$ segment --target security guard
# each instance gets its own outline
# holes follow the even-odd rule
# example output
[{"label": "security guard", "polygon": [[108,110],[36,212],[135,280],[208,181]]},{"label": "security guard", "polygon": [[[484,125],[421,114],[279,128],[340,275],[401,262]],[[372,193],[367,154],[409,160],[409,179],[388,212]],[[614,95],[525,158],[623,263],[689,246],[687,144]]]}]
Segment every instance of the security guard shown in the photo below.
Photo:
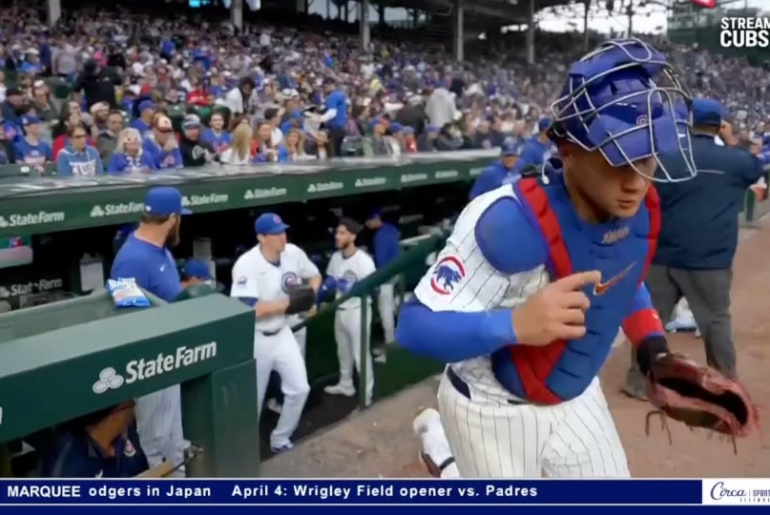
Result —
[{"label": "security guard", "polygon": [[[182,290],[179,272],[170,250],[180,242],[181,215],[191,214],[183,205],[183,197],[177,189],[170,187],[157,187],[149,190],[146,196],[139,227],[127,237],[116,256],[112,266],[111,279],[134,278],[139,286],[167,302],[175,300]],[[137,399],[136,413],[138,433],[150,467],[156,467],[165,460],[176,466],[184,461],[184,449],[188,445],[183,436],[181,412],[181,391],[178,384]],[[172,477],[184,477],[184,466],[173,472]]]},{"label": "security guard", "polygon": [[[723,120],[722,107],[717,101],[709,99],[694,99],[693,105],[692,152],[698,175],[685,182],[655,184],[661,200],[662,226],[656,255],[645,280],[655,308],[662,316],[669,316],[680,299],[685,296],[704,340],[708,365],[730,376],[736,376],[736,356],[731,332],[730,293],[732,278],[732,264],[738,241],[738,220],[748,188],[762,177],[766,160],[764,156],[754,156],[748,151],[737,147],[730,124]],[[633,397],[644,397],[643,379],[633,360],[624,391]],[[662,163],[666,168],[684,166],[680,156],[663,156]],[[725,143],[725,147],[715,144],[717,134]]]},{"label": "security guard", "polygon": [[[365,224],[368,229],[374,232],[373,245],[375,265],[377,269],[381,269],[397,259],[400,254],[400,231],[393,224],[383,221],[381,211],[376,209],[367,216]],[[395,342],[395,285],[398,279],[394,277],[390,282],[380,285],[378,296],[378,310],[380,315],[386,346]],[[374,353],[380,361],[384,359],[385,354],[383,349],[377,349]]]},{"label": "security guard", "polygon": [[136,476],[148,469],[148,462],[140,445],[134,422],[134,409],[135,403],[132,399],[117,406],[113,406],[81,417],[72,422],[70,429],[59,436],[51,453],[44,456],[42,476],[50,478],[128,478]]},{"label": "security guard", "polygon": [[516,171],[516,165],[519,160],[519,154],[521,147],[511,137],[503,142],[501,149],[501,159],[484,169],[477,178],[472,187],[468,198],[472,200],[476,197],[500,187],[506,183],[512,183],[519,179],[520,175]]}]

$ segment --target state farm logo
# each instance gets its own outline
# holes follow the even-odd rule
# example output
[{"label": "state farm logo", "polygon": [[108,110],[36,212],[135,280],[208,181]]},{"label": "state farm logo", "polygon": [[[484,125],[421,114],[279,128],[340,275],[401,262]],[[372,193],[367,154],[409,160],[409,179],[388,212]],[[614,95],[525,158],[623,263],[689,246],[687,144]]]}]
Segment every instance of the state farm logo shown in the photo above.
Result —
[{"label": "state farm logo", "polygon": [[183,197],[183,205],[186,207],[193,207],[217,204],[227,203],[230,197],[226,194],[220,194],[212,193],[205,195],[192,195]]},{"label": "state farm logo", "polygon": [[400,180],[401,183],[407,183],[424,181],[428,181],[428,175],[424,173],[416,173],[412,174],[405,174],[401,175]]},{"label": "state farm logo", "polygon": [[272,198],[285,196],[288,194],[288,190],[285,188],[281,188],[273,187],[271,188],[258,188],[246,190],[244,197],[245,200],[250,200],[268,198]]},{"label": "state farm logo", "polygon": [[368,187],[373,187],[385,185],[387,183],[387,179],[383,177],[376,177],[372,178],[360,178],[355,181],[355,188]]},{"label": "state farm logo", "polygon": [[435,178],[438,179],[453,179],[458,177],[460,173],[456,170],[444,170],[442,171],[437,171],[435,174]]},{"label": "state farm logo", "polygon": [[332,181],[327,182],[317,183],[310,184],[307,190],[308,193],[335,191],[340,190],[344,188],[344,184],[340,182]]},{"label": "state farm logo", "polygon": [[90,218],[98,218],[123,215],[130,215],[140,213],[144,210],[144,203],[132,202],[127,203],[105,204],[93,206],[90,212]]},{"label": "state farm logo", "polygon": [[12,214],[7,217],[0,216],[0,228],[23,227],[63,222],[66,216],[64,212],[47,212],[42,210],[36,213],[18,214]]}]

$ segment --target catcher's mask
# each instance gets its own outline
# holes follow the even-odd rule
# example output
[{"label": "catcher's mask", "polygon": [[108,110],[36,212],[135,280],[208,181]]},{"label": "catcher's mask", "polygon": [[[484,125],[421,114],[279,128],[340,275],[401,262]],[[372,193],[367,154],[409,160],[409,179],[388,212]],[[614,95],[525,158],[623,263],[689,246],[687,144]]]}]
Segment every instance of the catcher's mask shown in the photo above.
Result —
[{"label": "catcher's mask", "polygon": [[[693,178],[697,173],[692,157],[690,136],[691,120],[691,99],[676,76],[674,69],[660,52],[638,39],[622,39],[607,41],[572,65],[561,96],[551,106],[553,122],[548,134],[555,142],[568,141],[578,145],[587,151],[599,151],[611,166],[618,167],[629,165],[648,179],[659,182],[677,182]],[[658,170],[653,177],[645,175],[634,162],[651,156],[656,158]],[[660,153],[680,152],[686,166],[665,166],[658,157]]]}]

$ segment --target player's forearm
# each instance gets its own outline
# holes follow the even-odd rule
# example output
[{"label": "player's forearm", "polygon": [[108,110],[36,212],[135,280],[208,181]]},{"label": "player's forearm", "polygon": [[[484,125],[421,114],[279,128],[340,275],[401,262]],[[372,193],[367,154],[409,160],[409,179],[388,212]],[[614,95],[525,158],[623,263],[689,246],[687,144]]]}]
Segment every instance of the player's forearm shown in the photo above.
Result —
[{"label": "player's forearm", "polygon": [[432,311],[421,303],[413,302],[403,306],[400,313],[396,333],[396,339],[402,347],[419,354],[423,354],[446,363],[451,363],[491,354],[506,345],[516,343],[516,338],[513,330],[510,310],[504,309],[479,312]]},{"label": "player's forearm", "polygon": [[308,280],[308,285],[317,293],[322,283],[322,277],[320,274],[313,277]]}]

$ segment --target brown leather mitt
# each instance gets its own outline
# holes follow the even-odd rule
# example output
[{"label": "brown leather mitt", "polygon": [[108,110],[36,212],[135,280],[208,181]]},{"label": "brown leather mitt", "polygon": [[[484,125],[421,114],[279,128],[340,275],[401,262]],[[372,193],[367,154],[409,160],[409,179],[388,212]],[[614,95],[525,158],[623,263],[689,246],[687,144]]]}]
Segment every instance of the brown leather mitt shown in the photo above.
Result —
[{"label": "brown leather mitt", "polygon": [[758,414],[756,405],[752,402],[747,391],[738,381],[728,378],[716,370],[700,365],[684,356],[673,354],[663,354],[652,362],[648,373],[647,394],[649,401],[658,409],[647,415],[646,428],[649,435],[650,416],[659,414],[671,442],[671,436],[665,423],[666,417],[682,422],[691,428],[702,428],[731,437],[737,453],[735,438],[748,436],[754,429],[758,428]]}]

